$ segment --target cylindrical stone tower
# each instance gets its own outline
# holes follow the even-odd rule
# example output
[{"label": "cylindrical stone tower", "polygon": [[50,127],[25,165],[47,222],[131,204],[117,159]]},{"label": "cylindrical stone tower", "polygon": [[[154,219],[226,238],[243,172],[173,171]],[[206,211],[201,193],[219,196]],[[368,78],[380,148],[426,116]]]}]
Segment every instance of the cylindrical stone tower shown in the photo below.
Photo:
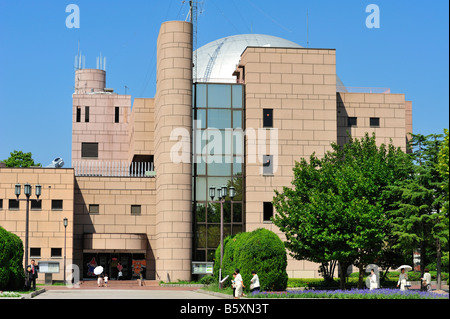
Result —
[{"label": "cylindrical stone tower", "polygon": [[104,70],[94,69],[80,69],[75,71],[75,94],[83,94],[93,92],[103,92],[105,87],[106,79],[106,73]]},{"label": "cylindrical stone tower", "polygon": [[[170,21],[162,24],[157,43],[157,89],[155,99],[155,166],[157,175],[156,180],[156,269],[157,279],[166,281],[187,280],[191,278],[192,233],[191,190],[192,174],[190,156],[191,142],[189,136],[175,140],[170,140],[171,134],[174,130],[191,134],[192,122],[192,23],[177,21]],[[178,150],[179,143],[183,144],[182,148],[189,151],[188,161],[179,163],[172,161],[171,151]]]}]

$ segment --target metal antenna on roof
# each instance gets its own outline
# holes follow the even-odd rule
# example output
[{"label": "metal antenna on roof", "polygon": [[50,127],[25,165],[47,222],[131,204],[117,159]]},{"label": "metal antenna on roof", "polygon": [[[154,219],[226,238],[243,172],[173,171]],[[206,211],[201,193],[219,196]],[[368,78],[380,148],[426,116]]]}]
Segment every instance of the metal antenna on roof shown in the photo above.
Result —
[{"label": "metal antenna on roof", "polygon": [[78,41],[78,49],[77,54],[75,57],[74,66],[75,70],[85,69],[85,56],[83,56],[81,51],[80,50],[80,41]]},{"label": "metal antenna on roof", "polygon": [[308,8],[307,11],[306,17],[307,21],[307,48],[309,48],[309,19]]},{"label": "metal antenna on roof", "polygon": [[193,53],[193,70],[192,77],[194,82],[198,81],[197,80],[197,24],[198,12],[197,1],[193,0],[192,0],[188,3],[190,3],[190,18],[193,28],[193,36],[192,41],[193,49],[192,47]]},{"label": "metal antenna on roof", "polygon": [[198,27],[197,29],[198,23],[197,24],[199,12],[198,14],[198,8],[200,5],[200,14],[203,13],[203,1],[191,0],[190,2],[189,0],[190,8],[190,12],[188,16],[190,15],[190,22],[192,23],[193,27],[193,36],[192,40],[193,46],[193,75],[192,73],[193,81],[196,82],[197,80],[197,33]]},{"label": "metal antenna on roof", "polygon": [[97,69],[106,71],[106,57],[102,57],[102,53],[100,51],[100,55],[101,56],[97,57],[96,62],[96,67]]}]

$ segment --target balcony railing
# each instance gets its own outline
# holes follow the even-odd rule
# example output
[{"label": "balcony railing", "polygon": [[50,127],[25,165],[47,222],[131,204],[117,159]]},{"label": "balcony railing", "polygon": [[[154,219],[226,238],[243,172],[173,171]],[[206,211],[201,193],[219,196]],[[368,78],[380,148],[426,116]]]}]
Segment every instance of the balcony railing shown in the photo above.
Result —
[{"label": "balcony railing", "polygon": [[193,82],[198,83],[219,83],[236,84],[234,83],[244,84],[244,81],[240,81],[239,79],[233,78],[202,78],[198,77],[193,79]]},{"label": "balcony railing", "polygon": [[74,161],[72,165],[75,172],[75,176],[91,176],[114,177],[155,177],[156,173],[154,170],[153,162],[137,162],[109,161]]},{"label": "balcony railing", "polygon": [[390,88],[369,87],[353,87],[341,86],[337,86],[336,89],[337,92],[357,93],[380,93],[389,94],[391,93]]}]

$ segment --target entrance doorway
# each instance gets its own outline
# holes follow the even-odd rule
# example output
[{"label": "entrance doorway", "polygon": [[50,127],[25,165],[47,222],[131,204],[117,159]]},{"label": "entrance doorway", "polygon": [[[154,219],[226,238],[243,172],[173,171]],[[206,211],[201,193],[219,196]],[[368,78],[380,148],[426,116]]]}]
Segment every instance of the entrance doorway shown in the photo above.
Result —
[{"label": "entrance doorway", "polygon": [[107,274],[111,280],[115,280],[119,279],[119,269],[122,273],[121,280],[127,280],[138,279],[141,273],[145,279],[146,273],[146,255],[143,253],[114,253],[92,252],[83,254],[83,279],[93,279],[97,277],[94,273],[95,267],[102,266],[104,270],[103,274]]}]

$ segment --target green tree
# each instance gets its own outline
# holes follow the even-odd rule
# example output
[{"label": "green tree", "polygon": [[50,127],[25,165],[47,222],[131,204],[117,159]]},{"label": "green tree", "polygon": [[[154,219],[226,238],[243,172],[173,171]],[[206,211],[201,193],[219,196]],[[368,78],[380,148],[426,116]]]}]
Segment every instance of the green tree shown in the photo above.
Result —
[{"label": "green tree", "polygon": [[35,163],[33,159],[32,160],[32,156],[31,152],[27,153],[23,153],[22,151],[18,151],[14,150],[16,151],[10,153],[10,157],[7,159],[2,161],[2,163],[6,163],[6,167],[20,167],[24,168],[36,166],[41,166],[41,164],[39,163]]},{"label": "green tree", "polygon": [[413,133],[410,146],[412,151],[409,155],[414,165],[413,173],[407,179],[400,181],[391,188],[390,195],[396,198],[390,212],[393,216],[393,234],[398,238],[395,247],[399,247],[410,253],[416,248],[420,248],[421,256],[420,262],[422,275],[427,261],[426,251],[428,246],[434,246],[436,250],[438,274],[438,283],[440,279],[440,268],[442,252],[442,245],[448,243],[448,216],[443,212],[443,208],[445,199],[443,187],[444,180],[438,170],[439,149],[442,143],[442,135],[433,134],[426,136]]},{"label": "green tree", "polygon": [[[407,176],[409,160],[405,153],[391,144],[386,147],[383,143],[379,148],[376,144],[375,135],[369,137],[367,133],[361,140],[351,138],[342,148],[333,142],[332,149],[321,160],[313,154],[308,162],[304,158],[297,162],[293,170],[294,174],[293,187],[284,187],[282,192],[275,191],[274,204],[277,212],[272,221],[286,234],[285,245],[295,259],[305,259],[313,262],[325,264],[337,259],[342,270],[340,276],[341,288],[345,288],[346,269],[354,263],[359,268],[361,273],[367,264],[373,262],[380,253],[389,230],[390,218],[385,212],[389,200],[383,196],[384,189],[396,180]],[[360,286],[362,285],[362,276],[360,275]]]},{"label": "green tree", "polygon": [[[449,214],[449,130],[444,128],[444,140],[441,145],[439,153],[438,164],[438,170],[443,180],[442,189],[443,187],[443,201],[444,201],[442,209],[443,220],[443,224],[447,226],[447,230],[446,231],[448,236]],[[446,266],[448,269],[449,252],[448,241],[447,239],[446,245],[446,249],[442,253],[442,262],[446,262]],[[440,275],[438,282],[440,285]]]},{"label": "green tree", "polygon": [[448,215],[449,201],[449,129],[444,129],[444,140],[441,144],[438,156],[438,170],[443,180],[443,184],[442,185],[444,193],[444,199],[443,212]]}]

